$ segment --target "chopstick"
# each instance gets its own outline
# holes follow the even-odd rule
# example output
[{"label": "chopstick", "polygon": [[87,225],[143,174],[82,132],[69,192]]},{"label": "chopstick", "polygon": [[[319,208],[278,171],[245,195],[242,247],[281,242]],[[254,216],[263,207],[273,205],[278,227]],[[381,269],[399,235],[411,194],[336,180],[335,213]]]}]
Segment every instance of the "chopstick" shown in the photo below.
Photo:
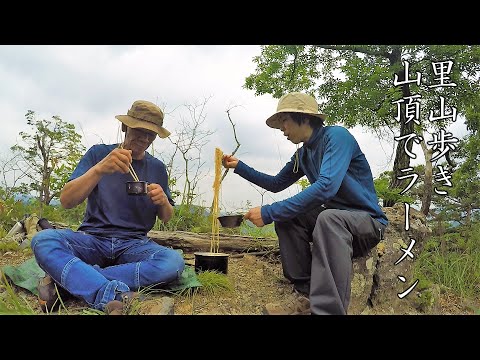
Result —
[{"label": "chopstick", "polygon": [[129,164],[129,169],[130,173],[134,179],[134,180],[138,182],[139,181],[140,181],[133,168],[131,164]]},{"label": "chopstick", "polygon": [[[132,165],[131,164],[130,162],[129,165],[129,171],[135,181],[140,181]],[[119,148],[123,149],[123,144],[121,144],[120,143]]]}]

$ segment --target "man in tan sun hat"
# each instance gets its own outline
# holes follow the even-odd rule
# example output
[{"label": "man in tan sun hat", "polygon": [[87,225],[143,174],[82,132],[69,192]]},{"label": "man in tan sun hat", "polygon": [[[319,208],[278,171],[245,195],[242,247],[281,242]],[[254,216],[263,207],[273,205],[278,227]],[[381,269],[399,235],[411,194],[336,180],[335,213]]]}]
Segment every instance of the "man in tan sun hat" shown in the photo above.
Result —
[{"label": "man in tan sun hat", "polygon": [[303,93],[295,92],[285,95],[281,98],[277,107],[277,112],[271,116],[265,121],[267,125],[273,128],[280,129],[283,123],[284,113],[302,113],[312,115],[310,116],[320,119],[321,124],[326,120],[326,115],[319,113],[318,104],[313,97]]},{"label": "man in tan sun hat", "polygon": [[[279,242],[283,273],[293,283],[294,293],[283,303],[272,303],[265,306],[264,313],[273,315],[302,314],[347,314],[350,297],[350,279],[353,257],[366,255],[381,239],[388,223],[387,217],[379,206],[370,167],[356,140],[348,130],[339,126],[325,126],[326,115],[319,113],[317,101],[308,94],[293,92],[279,98],[277,112],[266,120],[268,126],[281,130],[288,140],[297,145],[297,151],[275,177],[257,171],[231,155],[223,155],[223,165],[227,168],[235,168],[234,172],[249,181],[269,191],[279,192],[294,184],[305,175],[311,185],[290,198],[251,209],[244,216],[258,227],[274,222]],[[304,143],[299,149],[298,143]]]},{"label": "man in tan sun hat", "polygon": [[[31,244],[37,262],[47,275],[39,284],[40,302],[44,311],[50,311],[55,304],[59,304],[55,284],[72,295],[86,301],[89,306],[110,314],[123,314],[134,299],[138,298],[137,289],[158,284],[166,284],[179,278],[185,266],[183,258],[177,251],[159,245],[148,238],[147,233],[154,227],[157,217],[165,223],[173,216],[173,202],[168,185],[168,177],[164,163],[146,151],[157,136],[165,139],[171,133],[163,127],[164,114],[158,106],[148,101],[138,100],[133,103],[126,115],[118,115],[125,137],[121,144],[94,144],[82,158],[61,192],[60,201],[64,208],[73,208],[88,199],[84,219],[77,231],[54,229],[43,230],[33,237]],[[135,195],[127,193],[126,183],[132,181],[134,174],[147,185],[146,193]]]},{"label": "man in tan sun hat", "polygon": [[164,116],[162,110],[156,105],[150,102],[142,100],[139,100],[134,102],[130,110],[128,110],[127,115],[118,115],[115,117],[128,127],[136,129],[146,129],[157,133],[160,138],[167,138],[171,133],[163,127],[163,120]]}]

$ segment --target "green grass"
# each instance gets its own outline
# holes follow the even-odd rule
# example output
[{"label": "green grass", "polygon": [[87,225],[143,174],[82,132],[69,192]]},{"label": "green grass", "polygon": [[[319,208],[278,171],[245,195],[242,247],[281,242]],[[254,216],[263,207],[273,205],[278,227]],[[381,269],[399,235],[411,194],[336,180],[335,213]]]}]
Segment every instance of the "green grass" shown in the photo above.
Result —
[{"label": "green grass", "polygon": [[0,252],[3,253],[9,251],[19,251],[20,247],[18,243],[19,242],[12,241],[8,241],[10,242],[0,242]]},{"label": "green grass", "polygon": [[415,271],[418,275],[426,278],[433,283],[440,284],[449,288],[462,297],[471,298],[476,298],[480,297],[480,251],[476,250],[472,252],[449,252],[442,254],[438,252],[426,252],[421,255],[417,264]]},{"label": "green grass", "polygon": [[478,221],[431,237],[426,242],[423,251],[419,256],[414,267],[414,275],[423,281],[427,284],[437,284],[451,291],[458,296],[468,300],[475,300],[480,298],[480,224]]},{"label": "green grass", "polygon": [[198,280],[203,286],[198,291],[208,296],[219,295],[217,294],[232,292],[234,287],[229,278],[225,274],[215,271],[205,271],[203,272],[199,272],[197,276]]},{"label": "green grass", "polygon": [[252,224],[246,223],[244,222],[239,228],[239,232],[241,235],[248,236],[256,238],[277,238],[277,235],[274,228],[274,224],[269,224],[262,227],[257,227]]},{"label": "green grass", "polygon": [[1,272],[2,282],[0,285],[0,315],[33,315],[37,314],[35,310],[30,306],[27,300],[17,295],[4,274]]}]

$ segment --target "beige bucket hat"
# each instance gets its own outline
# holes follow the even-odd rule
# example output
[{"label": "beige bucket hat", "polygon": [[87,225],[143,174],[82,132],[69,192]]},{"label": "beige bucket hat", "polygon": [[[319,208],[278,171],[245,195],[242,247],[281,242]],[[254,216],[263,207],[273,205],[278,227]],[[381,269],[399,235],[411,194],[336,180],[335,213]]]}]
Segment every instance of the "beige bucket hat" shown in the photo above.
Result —
[{"label": "beige bucket hat", "polygon": [[148,101],[142,100],[137,100],[132,105],[130,109],[127,113],[127,115],[117,115],[116,118],[129,127],[134,128],[141,128],[150,130],[156,132],[160,138],[165,138],[169,136],[170,132],[162,126],[164,115],[161,109],[156,105]]},{"label": "beige bucket hat", "polygon": [[277,108],[277,112],[266,120],[266,124],[270,127],[279,129],[282,125],[282,123],[280,114],[288,112],[292,112],[303,113],[311,115],[317,117],[323,121],[324,121],[327,115],[319,113],[318,108],[318,104],[314,97],[304,93],[298,92],[294,92],[283,95],[281,98],[280,97]]}]

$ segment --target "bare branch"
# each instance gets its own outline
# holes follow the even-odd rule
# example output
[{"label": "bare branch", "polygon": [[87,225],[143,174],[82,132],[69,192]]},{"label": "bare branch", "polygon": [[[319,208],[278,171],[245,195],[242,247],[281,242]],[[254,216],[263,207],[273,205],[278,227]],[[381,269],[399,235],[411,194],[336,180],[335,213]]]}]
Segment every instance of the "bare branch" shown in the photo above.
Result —
[{"label": "bare branch", "polygon": [[181,203],[185,205],[190,205],[195,195],[195,191],[199,181],[202,177],[201,169],[205,163],[201,161],[201,149],[208,143],[207,139],[214,131],[207,131],[202,129],[202,125],[205,121],[206,115],[204,114],[205,108],[209,98],[207,98],[200,104],[191,105],[187,104],[184,105],[190,113],[190,119],[188,120],[181,118],[179,122],[181,129],[173,138],[168,137],[171,143],[175,145],[176,149],[171,159],[171,164],[173,164],[173,159],[178,150],[184,162],[183,174],[184,178],[183,193]]},{"label": "bare branch", "polygon": [[[226,111],[228,118],[230,122],[231,123],[235,141],[236,142],[236,146],[234,150],[231,154],[232,155],[234,155],[237,151],[241,145],[239,141],[238,140],[236,132],[235,125],[232,119],[231,120],[230,111],[234,108],[238,106],[238,105],[230,108]],[[230,169],[228,168],[227,170],[226,168],[220,180],[220,182],[221,184],[223,180],[227,174]]]},{"label": "bare branch", "polygon": [[252,187],[260,194],[261,198],[261,205],[259,206],[263,206],[264,200],[264,196],[267,191],[267,190],[262,189],[264,190],[262,191],[258,190],[253,184],[249,182],[249,185]]}]

